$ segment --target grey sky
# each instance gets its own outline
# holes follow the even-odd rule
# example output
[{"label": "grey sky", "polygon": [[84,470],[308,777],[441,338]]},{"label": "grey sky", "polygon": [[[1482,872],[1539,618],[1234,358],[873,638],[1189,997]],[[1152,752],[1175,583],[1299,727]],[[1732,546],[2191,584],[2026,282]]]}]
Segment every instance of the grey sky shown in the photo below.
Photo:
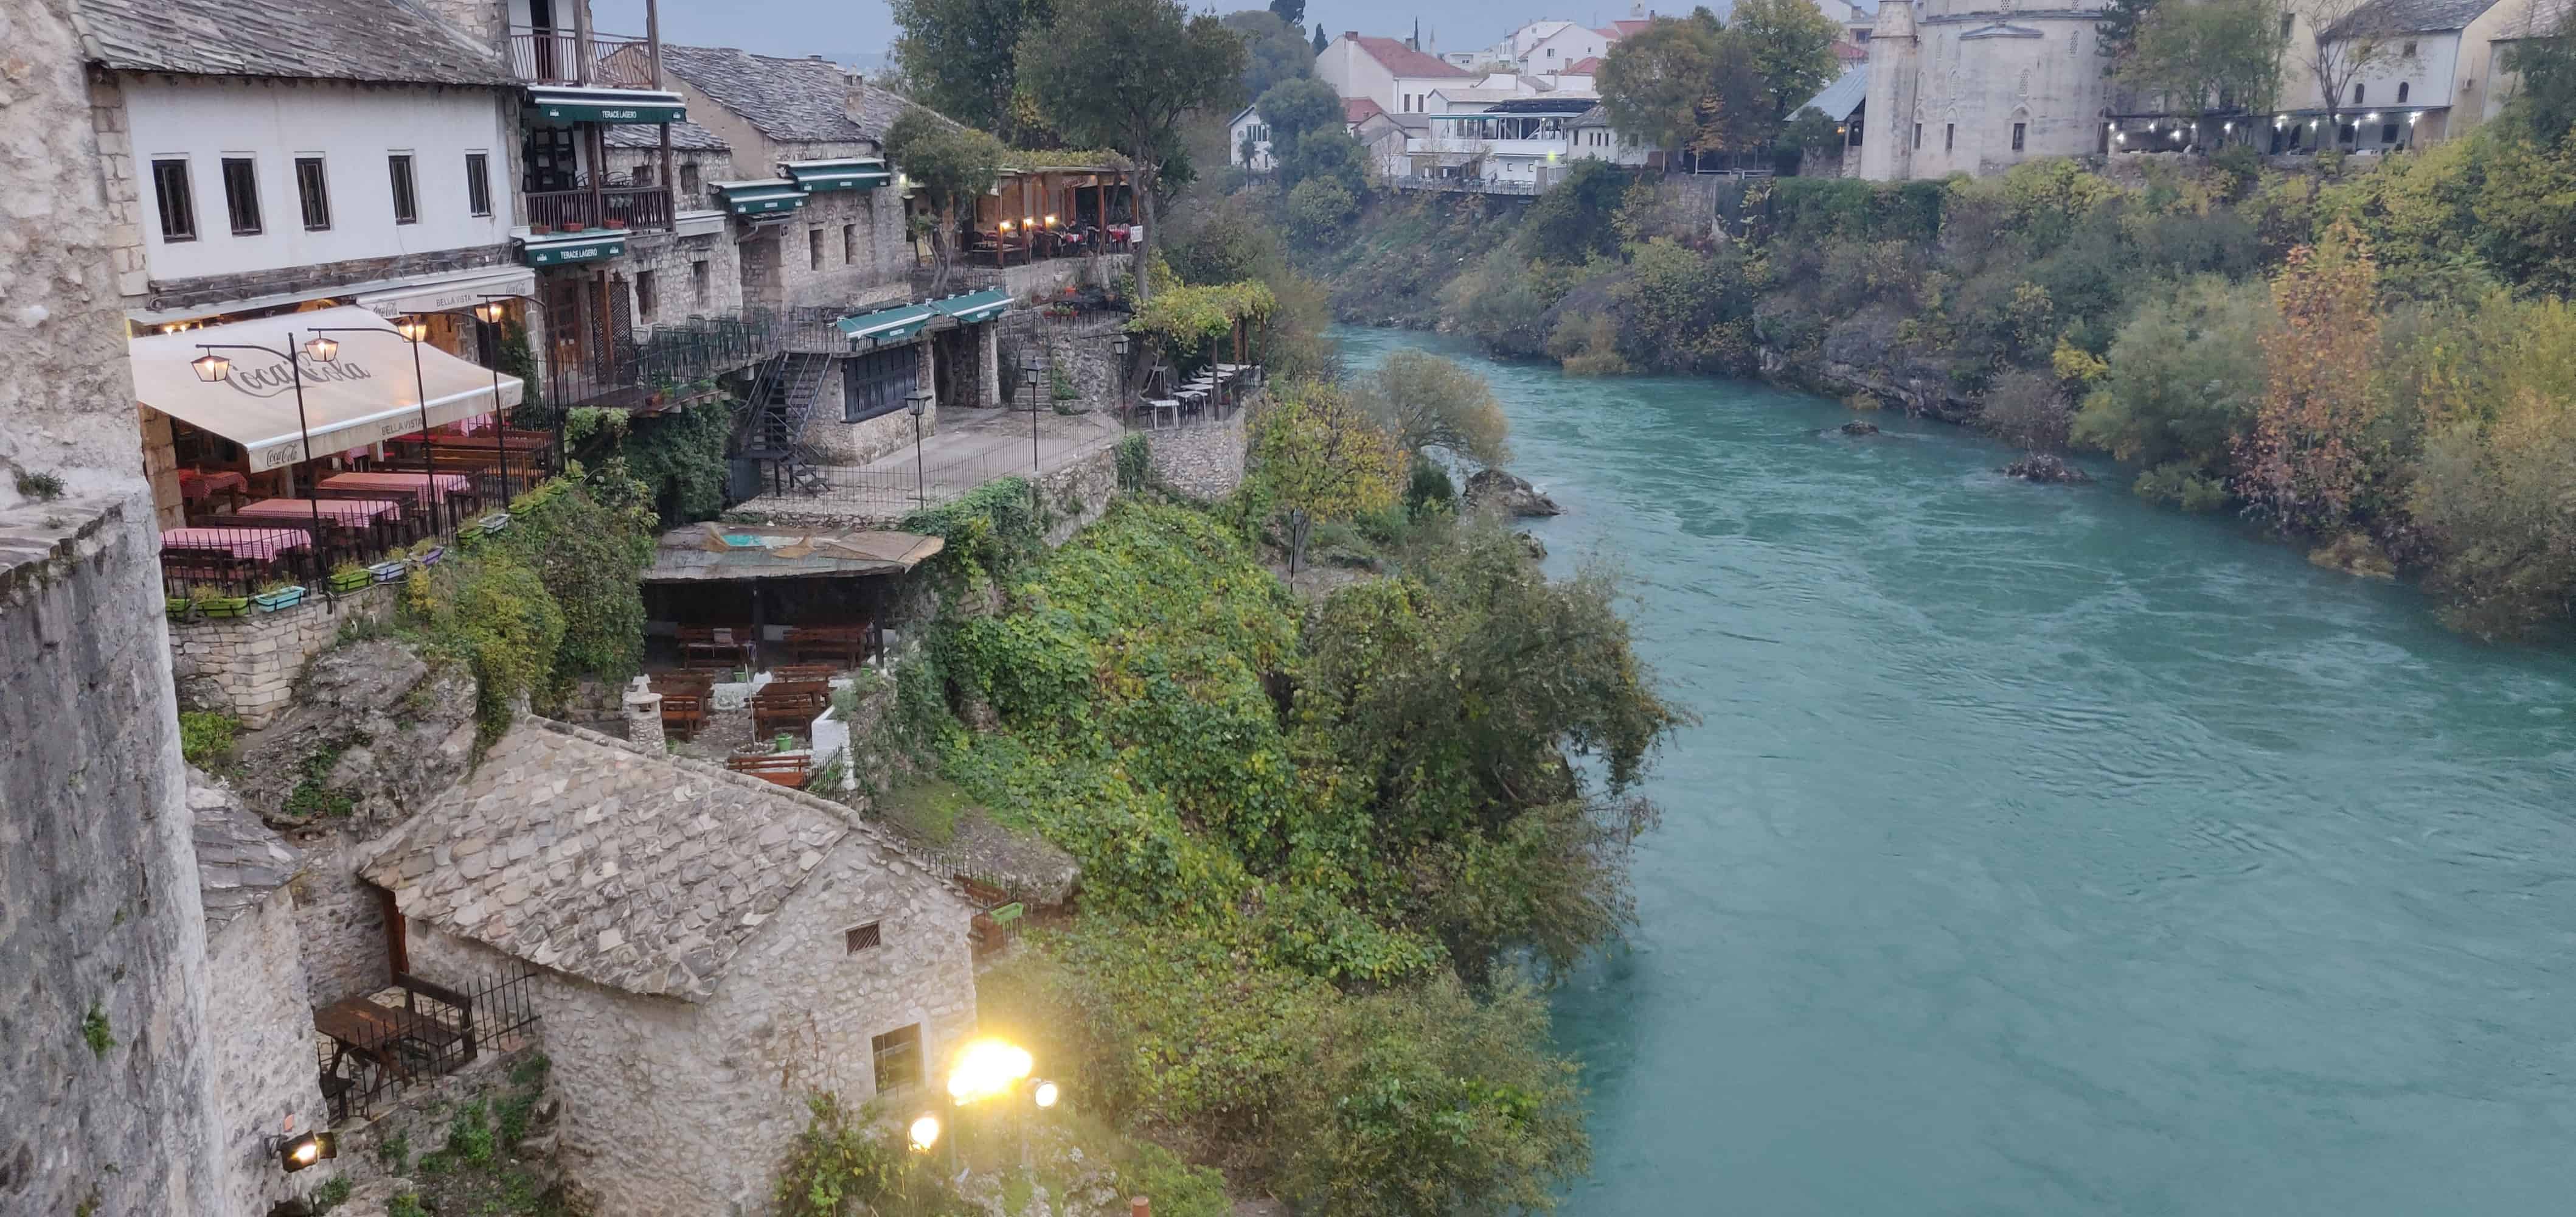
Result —
[{"label": "grey sky", "polygon": [[[818,54],[837,59],[880,54],[888,49],[895,34],[888,0],[659,0],[664,39],[682,44],[735,46],[765,54],[795,56]],[[1362,0],[1308,0],[1307,25],[1323,24],[1330,35],[1347,29],[1392,36],[1409,34],[1416,16],[1436,50],[1466,50],[1488,46],[1525,21],[1545,17],[1568,18],[1596,25],[1627,13],[1630,3],[1592,0],[1413,0],[1399,6]],[[596,19],[604,32],[640,35],[644,30],[643,0],[593,0]],[[1259,6],[1248,0],[1220,0],[1216,12]],[[1671,11],[1688,8],[1679,0],[1659,0],[1658,7]]]}]

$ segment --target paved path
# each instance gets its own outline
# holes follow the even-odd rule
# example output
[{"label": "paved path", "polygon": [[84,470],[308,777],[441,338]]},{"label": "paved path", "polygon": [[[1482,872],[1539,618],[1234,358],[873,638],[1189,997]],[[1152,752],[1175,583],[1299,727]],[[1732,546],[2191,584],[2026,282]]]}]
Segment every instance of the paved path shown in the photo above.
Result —
[{"label": "paved path", "polygon": [[862,466],[831,466],[820,469],[831,489],[814,495],[795,491],[765,494],[742,505],[743,511],[790,515],[830,515],[866,519],[895,518],[922,505],[949,501],[992,480],[1030,474],[1033,462],[1041,472],[1055,472],[1116,443],[1124,431],[1116,418],[1103,412],[1060,416],[1050,408],[1037,411],[1033,459],[1030,412],[1023,410],[953,407],[942,410],[938,432],[923,439],[918,458],[909,444]]}]

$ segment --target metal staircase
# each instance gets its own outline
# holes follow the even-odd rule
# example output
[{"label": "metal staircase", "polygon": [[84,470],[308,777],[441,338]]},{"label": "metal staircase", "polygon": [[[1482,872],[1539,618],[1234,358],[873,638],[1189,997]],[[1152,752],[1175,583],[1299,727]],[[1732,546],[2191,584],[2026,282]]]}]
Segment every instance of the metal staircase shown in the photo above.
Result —
[{"label": "metal staircase", "polygon": [[771,490],[782,493],[790,489],[817,495],[829,489],[829,480],[820,470],[821,458],[801,438],[825,379],[832,372],[832,359],[822,354],[791,352],[775,357],[762,371],[737,420],[737,442],[742,455],[766,463]]}]

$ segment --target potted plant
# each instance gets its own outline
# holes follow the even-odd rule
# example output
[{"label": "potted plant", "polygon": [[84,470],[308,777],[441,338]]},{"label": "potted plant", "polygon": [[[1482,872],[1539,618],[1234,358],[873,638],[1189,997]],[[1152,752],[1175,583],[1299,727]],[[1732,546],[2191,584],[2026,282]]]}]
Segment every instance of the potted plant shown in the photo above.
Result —
[{"label": "potted plant", "polygon": [[209,618],[231,618],[245,616],[250,604],[250,597],[229,595],[222,587],[208,584],[194,587],[191,598],[198,612]]},{"label": "potted plant", "polygon": [[187,596],[165,596],[165,612],[171,621],[183,620],[193,608],[193,601]]},{"label": "potted plant", "polygon": [[412,559],[423,568],[434,566],[443,559],[446,549],[445,545],[438,543],[434,540],[427,540],[413,550]]},{"label": "potted plant", "polygon": [[369,565],[366,569],[375,583],[390,583],[406,578],[410,569],[409,560],[402,558],[396,558]]},{"label": "potted plant", "polygon": [[307,589],[302,585],[283,580],[276,580],[262,585],[258,592],[251,597],[253,603],[263,611],[274,612],[299,604],[304,597]]},{"label": "potted plant", "polygon": [[350,592],[369,585],[374,581],[374,576],[366,567],[354,560],[346,560],[334,566],[328,580],[328,587],[335,592]]},{"label": "potted plant", "polygon": [[541,223],[532,223],[530,227],[531,235],[540,236],[551,235],[553,230],[551,224]]},{"label": "potted plant", "polygon": [[507,512],[494,512],[483,518],[479,523],[480,530],[486,534],[498,533],[508,526],[511,518]]},{"label": "potted plant", "polygon": [[627,230],[630,225],[628,220],[624,217],[610,217],[605,222],[605,228],[612,230]]},{"label": "potted plant", "polygon": [[586,230],[586,223],[578,221],[567,221],[561,226],[564,233],[569,234],[577,234]]}]

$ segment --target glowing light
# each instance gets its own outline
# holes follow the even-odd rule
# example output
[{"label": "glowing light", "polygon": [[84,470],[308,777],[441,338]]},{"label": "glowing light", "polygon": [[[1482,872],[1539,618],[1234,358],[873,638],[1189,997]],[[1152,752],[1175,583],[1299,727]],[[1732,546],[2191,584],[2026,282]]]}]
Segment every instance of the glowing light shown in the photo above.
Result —
[{"label": "glowing light", "polygon": [[496,324],[501,320],[504,310],[500,301],[489,301],[474,307],[472,311],[478,319],[487,324]]},{"label": "glowing light", "polygon": [[1051,1108],[1060,1099],[1060,1091],[1058,1085],[1051,1081],[1040,1081],[1033,1090],[1033,1099],[1036,1106],[1042,1109]]},{"label": "glowing light", "polygon": [[1004,220],[999,223],[999,230],[1005,232],[1011,231],[1015,227],[1012,221]]},{"label": "glowing light", "polygon": [[308,356],[318,362],[330,362],[336,359],[338,344],[336,340],[317,335],[304,344],[304,349]]},{"label": "glowing light", "polygon": [[937,1142],[942,1130],[940,1121],[933,1115],[922,1115],[910,1123],[908,1130],[909,1145],[915,1152],[926,1152]]},{"label": "glowing light", "polygon": [[297,1145],[292,1154],[294,1160],[303,1165],[309,1165],[319,1160],[320,1150],[318,1143],[307,1141]]},{"label": "glowing light", "polygon": [[1044,221],[1045,226],[1051,228],[1057,225],[1059,221],[1057,215],[1053,214],[1049,214],[1044,217]]},{"label": "glowing light", "polygon": [[958,1103],[969,1103],[1009,1091],[1017,1082],[1028,1077],[1033,1067],[1033,1058],[1027,1050],[999,1039],[980,1039],[965,1045],[952,1065],[947,1084],[950,1095]]},{"label": "glowing light", "polygon": [[231,367],[229,359],[214,353],[210,352],[191,362],[191,366],[202,381],[209,382],[220,382],[229,378]]},{"label": "glowing light", "polygon": [[428,327],[425,322],[414,319],[407,319],[396,323],[395,328],[396,332],[408,341],[419,342],[426,335]]}]

